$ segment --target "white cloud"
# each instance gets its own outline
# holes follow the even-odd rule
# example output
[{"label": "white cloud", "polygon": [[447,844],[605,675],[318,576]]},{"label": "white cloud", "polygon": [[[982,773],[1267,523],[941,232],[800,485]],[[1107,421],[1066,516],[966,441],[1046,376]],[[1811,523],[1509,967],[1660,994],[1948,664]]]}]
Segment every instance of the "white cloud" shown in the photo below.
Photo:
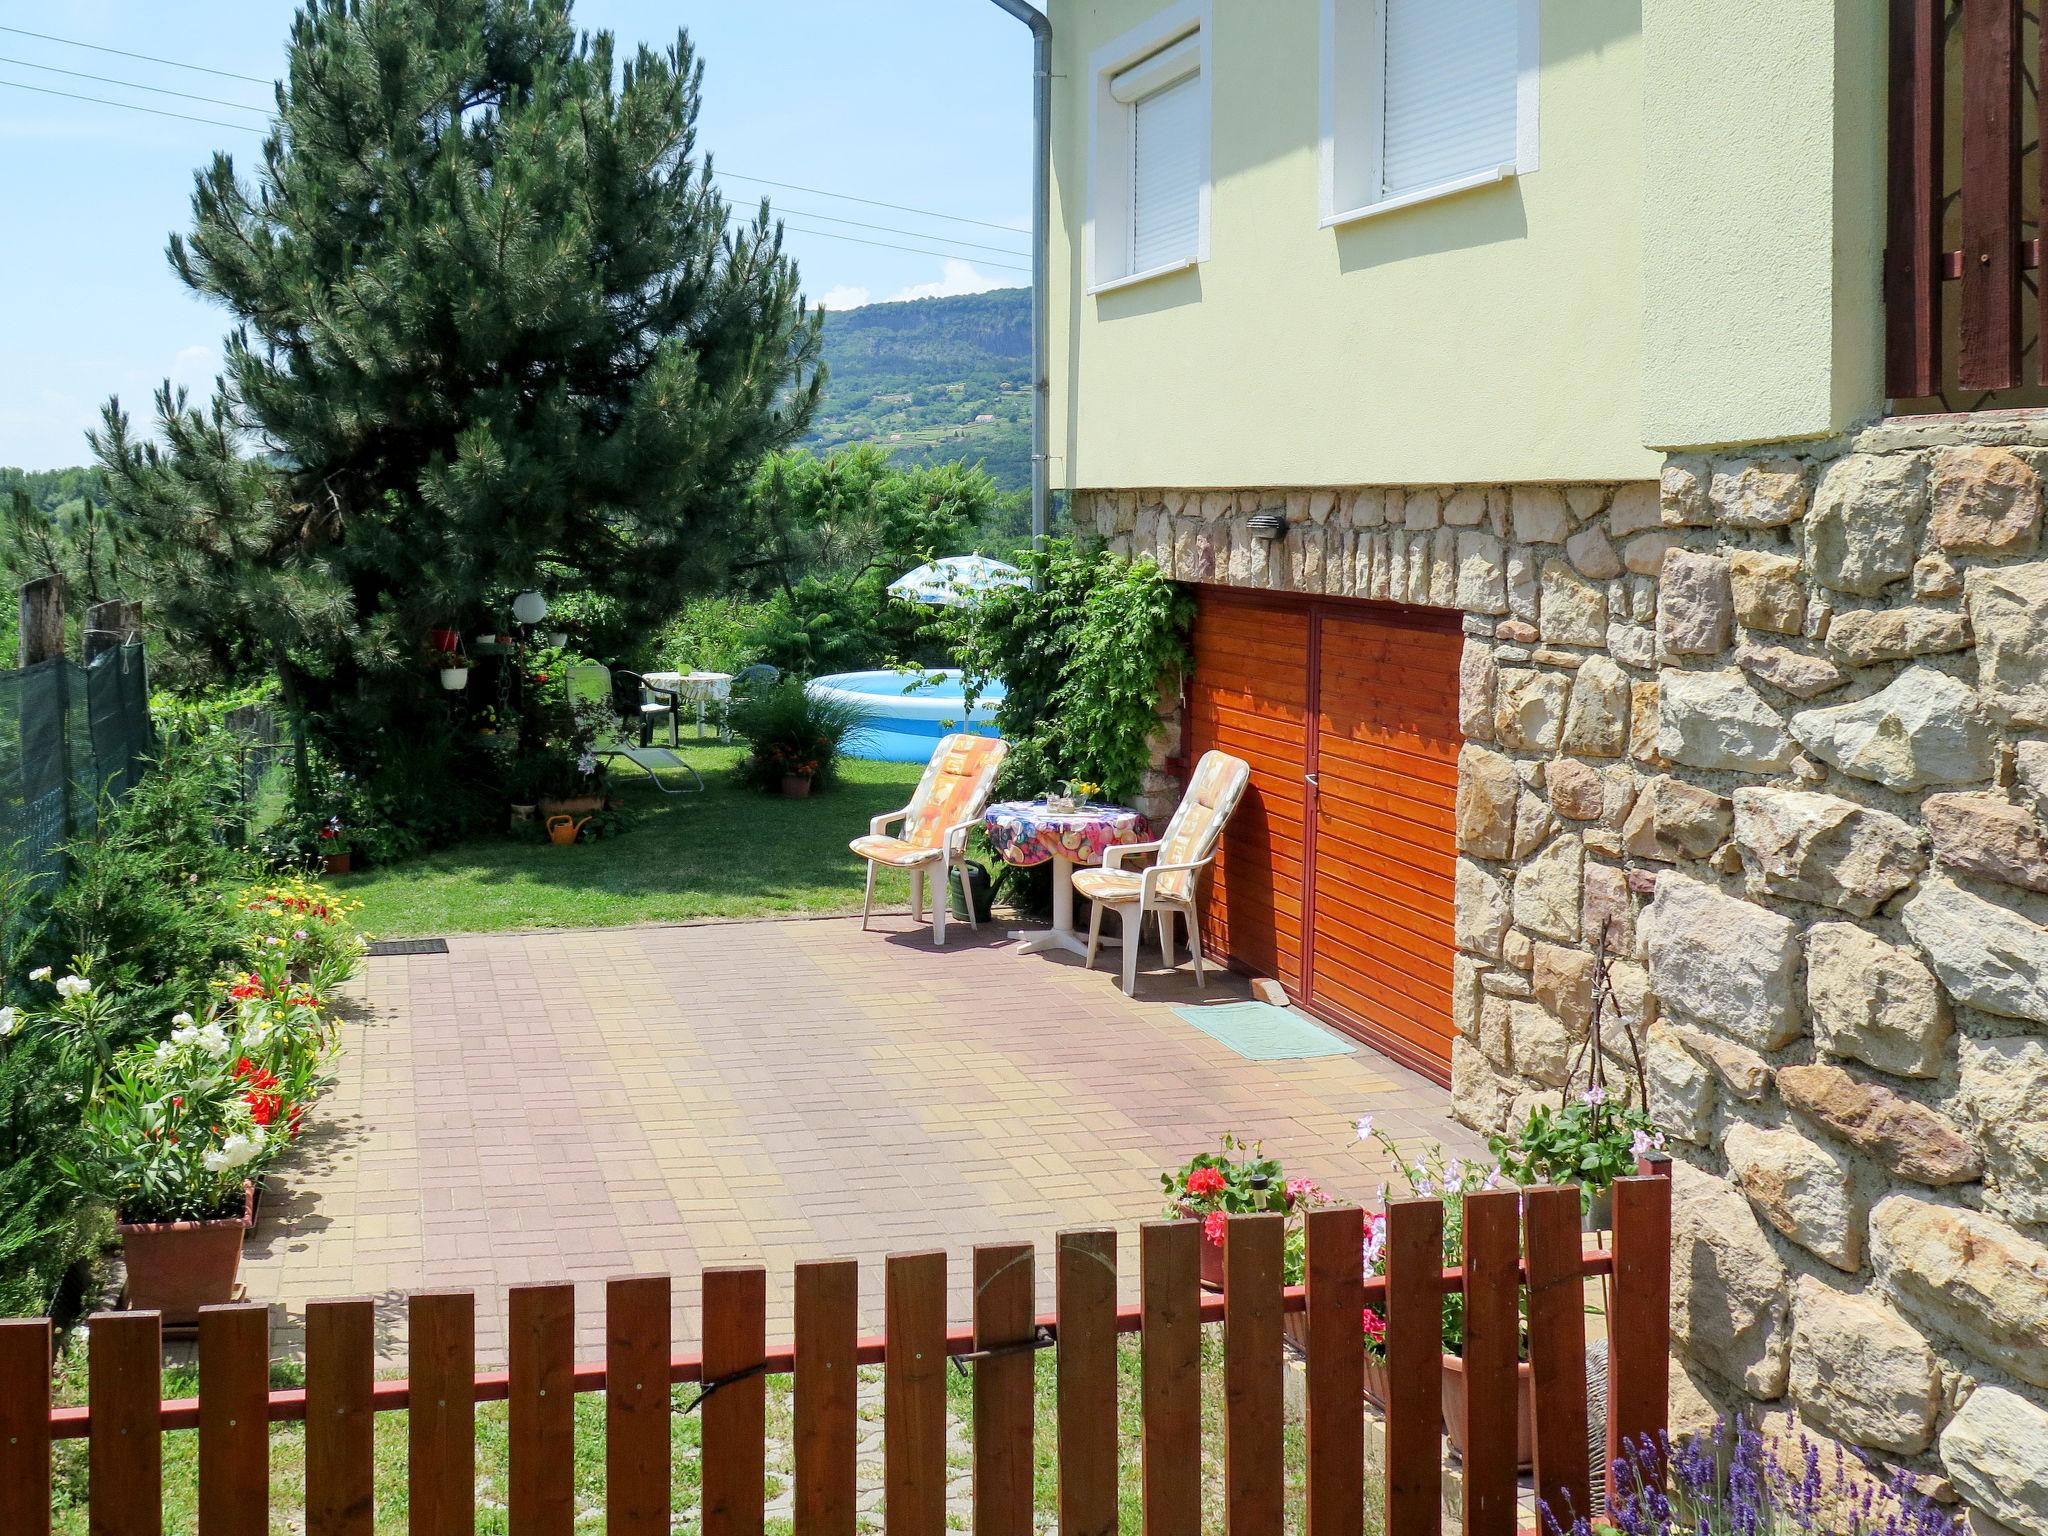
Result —
[{"label": "white cloud", "polygon": [[872,302],[870,291],[863,287],[852,285],[838,285],[828,290],[816,300],[817,307],[837,312],[862,307]]},{"label": "white cloud", "polygon": [[936,281],[911,285],[892,296],[891,302],[977,293],[1012,285],[1014,280],[982,273],[968,260],[947,257],[942,263],[942,276]]}]

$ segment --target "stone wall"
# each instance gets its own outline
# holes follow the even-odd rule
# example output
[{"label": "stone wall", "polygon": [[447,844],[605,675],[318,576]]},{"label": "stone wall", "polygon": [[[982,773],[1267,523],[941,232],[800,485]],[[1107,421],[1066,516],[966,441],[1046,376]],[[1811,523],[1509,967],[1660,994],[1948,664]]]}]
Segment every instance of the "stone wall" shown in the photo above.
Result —
[{"label": "stone wall", "polygon": [[[1425,604],[1465,613],[1456,929],[1454,1096],[1461,1117],[1490,1132],[1555,1096],[1591,1008],[1595,947],[1605,939],[1618,1009],[1642,1035],[1653,1106],[1678,1162],[1675,1335],[1693,1407],[1737,1408],[1858,1447],[1963,1500],[1985,1527],[2048,1536],[2048,554],[2040,546],[2048,428],[1988,423],[1875,426],[1848,440],[1774,455],[1669,463],[1659,485],[1081,494],[1075,520],[1187,580]],[[1255,540],[1246,521],[1268,509],[1287,515],[1285,538]]]}]

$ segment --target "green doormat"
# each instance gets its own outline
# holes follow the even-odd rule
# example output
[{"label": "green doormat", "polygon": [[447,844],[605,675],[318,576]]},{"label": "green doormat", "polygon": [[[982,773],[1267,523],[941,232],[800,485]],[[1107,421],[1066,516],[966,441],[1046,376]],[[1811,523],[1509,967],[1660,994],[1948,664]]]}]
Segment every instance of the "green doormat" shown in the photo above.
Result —
[{"label": "green doormat", "polygon": [[1293,1009],[1254,1001],[1208,1006],[1179,1006],[1174,1010],[1181,1019],[1249,1060],[1305,1059],[1352,1053],[1358,1048]]}]

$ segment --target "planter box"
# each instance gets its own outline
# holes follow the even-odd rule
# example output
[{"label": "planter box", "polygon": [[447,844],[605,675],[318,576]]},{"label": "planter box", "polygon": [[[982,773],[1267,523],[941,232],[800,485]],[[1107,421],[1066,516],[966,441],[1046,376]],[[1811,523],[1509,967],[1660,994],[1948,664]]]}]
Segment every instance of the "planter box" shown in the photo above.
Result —
[{"label": "planter box", "polygon": [[[1442,1364],[1442,1407],[1444,1430],[1451,1449],[1463,1458],[1465,1454],[1464,1427],[1467,1380],[1462,1357],[1445,1354]],[[1516,1444],[1517,1468],[1525,1472],[1533,1467],[1534,1424],[1533,1419],[1533,1372],[1527,1361],[1517,1367],[1518,1402]]]},{"label": "planter box", "polygon": [[538,804],[538,812],[543,821],[557,815],[583,816],[606,808],[605,796],[597,795],[585,795],[559,799],[542,799]]},{"label": "planter box", "polygon": [[200,1307],[231,1302],[235,1297],[244,1238],[255,1222],[255,1189],[252,1182],[243,1183],[244,1205],[242,1215],[211,1220],[156,1223],[117,1223],[114,1230],[122,1243],[127,1275],[127,1306],[133,1310],[159,1311],[167,1325],[196,1324]]},{"label": "planter box", "polygon": [[352,853],[344,852],[337,854],[323,855],[322,860],[323,873],[330,875],[344,875],[350,873],[352,866]]}]

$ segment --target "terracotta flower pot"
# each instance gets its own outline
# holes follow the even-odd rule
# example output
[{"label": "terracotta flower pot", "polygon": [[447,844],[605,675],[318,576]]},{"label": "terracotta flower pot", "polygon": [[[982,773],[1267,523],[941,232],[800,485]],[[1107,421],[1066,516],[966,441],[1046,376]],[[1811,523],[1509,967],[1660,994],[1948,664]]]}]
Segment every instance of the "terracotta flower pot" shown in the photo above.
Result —
[{"label": "terracotta flower pot", "polygon": [[[1462,1357],[1445,1354],[1442,1364],[1442,1408],[1445,1434],[1453,1451],[1463,1458],[1465,1453],[1464,1433],[1467,1380]],[[1518,1364],[1518,1402],[1516,1444],[1518,1470],[1529,1470],[1533,1465],[1534,1426],[1533,1421],[1533,1378],[1531,1366],[1524,1362]]]},{"label": "terracotta flower pot", "polygon": [[324,855],[322,859],[323,873],[330,875],[346,875],[352,870],[352,853],[344,851],[340,853]]},{"label": "terracotta flower pot", "polygon": [[811,793],[814,781],[810,775],[792,774],[784,774],[781,783],[781,793],[786,798],[807,798]]},{"label": "terracotta flower pot", "polygon": [[159,1311],[167,1324],[196,1323],[200,1307],[233,1301],[244,1239],[254,1222],[255,1192],[253,1183],[244,1181],[244,1208],[241,1215],[208,1220],[155,1223],[116,1223],[115,1232],[122,1242],[127,1275],[127,1304],[130,1309]]},{"label": "terracotta flower pot", "polygon": [[1205,1235],[1200,1246],[1200,1282],[1203,1288],[1220,1292],[1224,1289],[1225,1266],[1224,1249],[1221,1242],[1212,1242]]},{"label": "terracotta flower pot", "polygon": [[538,804],[538,811],[544,821],[559,815],[579,816],[596,812],[605,808],[604,796],[594,794],[555,799],[542,798]]}]

